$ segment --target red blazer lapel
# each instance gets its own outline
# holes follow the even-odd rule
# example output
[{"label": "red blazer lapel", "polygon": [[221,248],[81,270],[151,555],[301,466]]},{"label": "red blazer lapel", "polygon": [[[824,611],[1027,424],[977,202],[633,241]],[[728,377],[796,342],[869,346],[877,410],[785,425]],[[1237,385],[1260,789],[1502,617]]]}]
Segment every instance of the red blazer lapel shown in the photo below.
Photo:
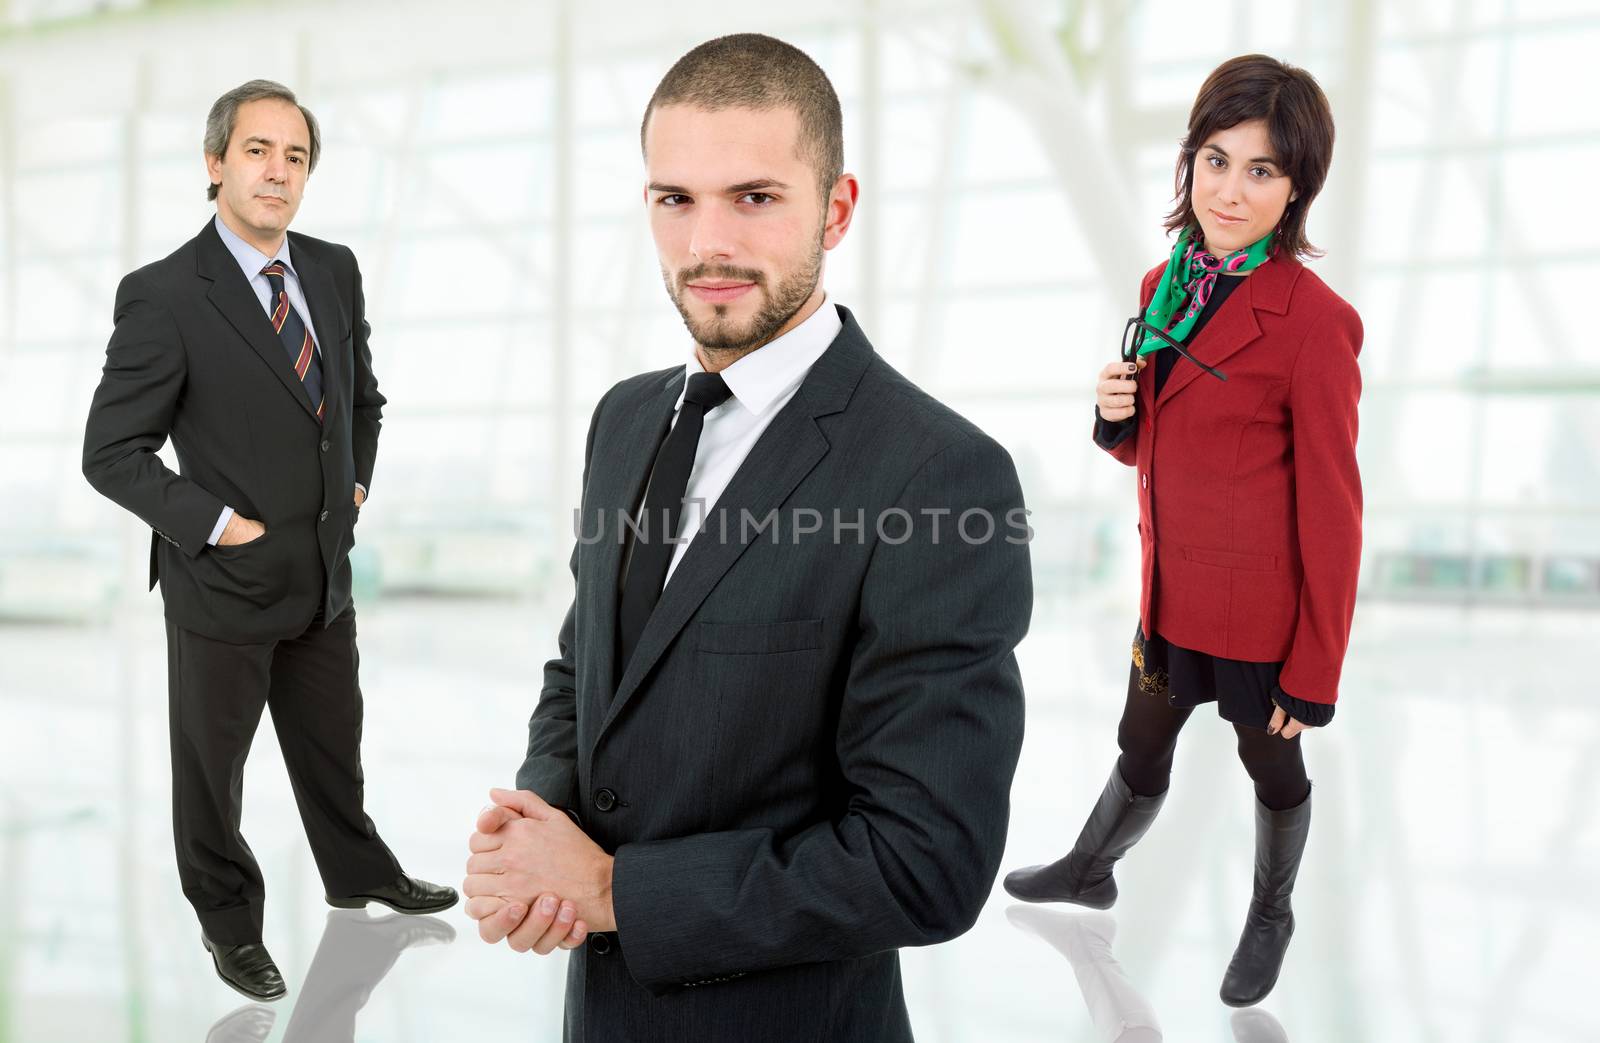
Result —
[{"label": "red blazer lapel", "polygon": [[[1286,314],[1294,285],[1304,267],[1293,259],[1275,258],[1259,266],[1220,308],[1192,345],[1184,345],[1195,358],[1226,373],[1222,363],[1260,337],[1261,331],[1255,315],[1258,310]],[[1173,398],[1197,379],[1216,380],[1198,366],[1188,365],[1173,369],[1158,399],[1144,404],[1152,417]]]}]

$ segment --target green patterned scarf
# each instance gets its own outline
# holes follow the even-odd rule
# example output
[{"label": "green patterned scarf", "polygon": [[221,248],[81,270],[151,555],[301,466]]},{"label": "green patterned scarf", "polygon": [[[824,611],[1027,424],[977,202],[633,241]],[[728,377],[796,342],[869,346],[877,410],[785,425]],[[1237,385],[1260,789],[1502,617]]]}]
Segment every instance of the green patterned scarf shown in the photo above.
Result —
[{"label": "green patterned scarf", "polygon": [[[1181,233],[1165,267],[1150,303],[1144,314],[1144,321],[1164,332],[1175,341],[1183,342],[1206,306],[1219,273],[1241,274],[1252,270],[1267,260],[1272,237],[1271,233],[1247,247],[1219,258],[1205,250],[1195,228],[1191,227]],[[1159,337],[1147,336],[1139,350],[1140,355],[1150,354],[1166,345]]]}]

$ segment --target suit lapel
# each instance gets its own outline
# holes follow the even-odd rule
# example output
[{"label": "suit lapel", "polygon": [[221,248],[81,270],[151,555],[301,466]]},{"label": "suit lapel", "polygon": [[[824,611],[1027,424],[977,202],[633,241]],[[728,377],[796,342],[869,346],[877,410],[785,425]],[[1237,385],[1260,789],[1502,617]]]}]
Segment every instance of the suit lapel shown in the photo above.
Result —
[{"label": "suit lapel", "polygon": [[[1275,258],[1260,266],[1220,305],[1217,313],[1187,350],[1195,358],[1226,373],[1221,364],[1257,339],[1262,332],[1256,317],[1256,311],[1283,312],[1287,310],[1288,297],[1302,267],[1297,261]],[[1146,404],[1152,418],[1174,398],[1197,379],[1216,380],[1193,364],[1174,368],[1159,396]],[[1153,379],[1148,383],[1153,391]]]},{"label": "suit lapel", "polygon": [[261,304],[233,256],[227,250],[212,224],[208,222],[197,239],[198,274],[212,283],[208,298],[268,367],[314,422],[318,419],[304,387],[295,373],[290,359]]},{"label": "suit lapel", "polygon": [[[343,375],[343,359],[340,354],[345,326],[338,304],[337,288],[331,273],[309,255],[304,248],[292,250],[292,261],[311,314],[314,335],[320,352],[325,410],[322,422],[325,427],[331,424],[340,399]],[[309,401],[309,396],[303,393],[301,397]]]},{"label": "suit lapel", "polygon": [[[596,745],[630,700],[636,697],[643,681],[718,582],[749,546],[736,536],[743,510],[759,520],[782,505],[830,449],[816,419],[844,409],[873,352],[847,308],[839,308],[844,328],[807,375],[796,394],[761,435],[711,510],[729,520],[730,537],[724,541],[718,528],[710,527],[691,543],[667,583],[621,679],[594,740]],[[611,656],[615,640],[616,570],[608,574],[608,631],[613,641],[600,654]]]}]

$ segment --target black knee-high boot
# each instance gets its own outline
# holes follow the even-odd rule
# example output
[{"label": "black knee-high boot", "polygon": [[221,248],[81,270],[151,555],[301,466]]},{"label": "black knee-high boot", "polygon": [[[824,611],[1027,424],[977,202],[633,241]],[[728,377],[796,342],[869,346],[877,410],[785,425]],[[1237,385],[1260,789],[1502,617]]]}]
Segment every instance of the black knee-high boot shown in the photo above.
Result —
[{"label": "black knee-high boot", "polygon": [[1256,801],[1256,834],[1253,896],[1242,935],[1219,990],[1224,1003],[1238,1008],[1257,1004],[1270,993],[1275,984],[1295,926],[1290,899],[1308,836],[1311,810],[1311,796],[1309,792],[1303,802],[1294,808],[1275,811]]},{"label": "black knee-high boot", "polygon": [[1069,902],[1097,909],[1110,908],[1118,896],[1111,868],[1148,830],[1166,797],[1166,791],[1151,797],[1134,794],[1123,778],[1120,769],[1114,766],[1110,777],[1070,853],[1054,863],[1016,870],[1007,875],[1002,885],[1011,896],[1027,902]]}]

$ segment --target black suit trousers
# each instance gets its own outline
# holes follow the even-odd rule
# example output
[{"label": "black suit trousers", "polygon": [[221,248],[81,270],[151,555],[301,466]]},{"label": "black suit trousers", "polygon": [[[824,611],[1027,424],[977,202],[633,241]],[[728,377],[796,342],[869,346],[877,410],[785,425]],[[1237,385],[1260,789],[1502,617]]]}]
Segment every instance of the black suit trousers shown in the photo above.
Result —
[{"label": "black suit trousers", "polygon": [[359,751],[363,714],[354,608],[349,606],[325,628],[319,614],[301,634],[284,640],[245,644],[225,643],[168,623],[169,718],[173,783],[173,828],[181,885],[208,936],[222,945],[261,941],[264,886],[261,871],[240,831],[243,768],[264,707],[269,708],[304,828],[328,896],[342,897],[393,881],[402,871],[363,809],[363,776]]}]

